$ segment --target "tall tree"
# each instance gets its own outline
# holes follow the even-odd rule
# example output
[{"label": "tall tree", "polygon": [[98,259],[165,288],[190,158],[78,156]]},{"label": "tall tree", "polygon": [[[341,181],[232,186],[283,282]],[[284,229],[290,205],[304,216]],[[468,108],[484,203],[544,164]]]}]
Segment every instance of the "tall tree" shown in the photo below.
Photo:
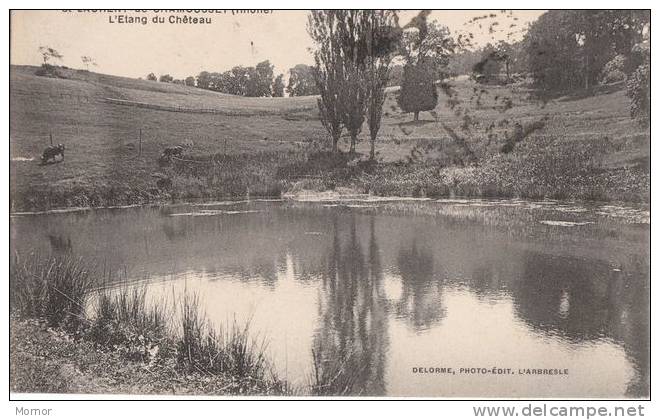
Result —
[{"label": "tall tree", "polygon": [[44,46],[40,46],[39,48],[39,52],[42,56],[44,66],[45,65],[51,60],[61,60],[64,56],[61,54],[56,50],[50,47]]},{"label": "tall tree", "polygon": [[627,86],[627,93],[631,100],[630,109],[632,117],[637,119],[644,124],[648,124],[650,120],[651,88],[650,84],[651,82],[650,66],[651,54],[650,40],[646,40],[632,47],[632,56],[631,61],[637,66],[628,77]]},{"label": "tall tree", "polygon": [[338,39],[336,35],[336,20],[334,11],[314,10],[309,13],[307,29],[316,46],[314,53],[315,65],[314,75],[320,94],[318,104],[321,121],[331,137],[333,152],[338,152],[338,141],[343,130],[343,125],[340,108],[340,89],[344,76],[343,67],[341,63],[341,51]]},{"label": "tall tree", "polygon": [[368,25],[365,11],[355,10],[335,10],[337,35],[339,43],[340,59],[337,63],[343,67],[344,78],[340,84],[339,95],[339,108],[342,121],[350,136],[350,152],[354,153],[360,132],[364,123],[369,91],[367,90],[366,65],[368,51],[366,49]]},{"label": "tall tree", "polygon": [[367,20],[366,45],[367,50],[366,83],[368,100],[366,113],[370,134],[370,159],[375,160],[375,144],[382,117],[382,109],[385,99],[385,89],[388,85],[390,65],[398,47],[401,33],[398,23],[398,17],[395,12],[386,10],[365,11]]},{"label": "tall tree", "polygon": [[455,44],[449,33],[448,29],[433,22],[427,22],[429,11],[423,11],[405,26],[401,46],[401,55],[405,63],[404,69],[403,80],[397,101],[402,110],[413,113],[415,122],[419,119],[419,112],[433,110],[437,104],[438,95],[435,81],[444,77],[447,71],[449,56],[454,52]]},{"label": "tall tree", "polygon": [[237,95],[243,95],[247,96],[247,85],[250,75],[250,69],[240,65],[238,66],[234,66],[231,70],[231,79],[227,79],[231,87],[229,93]]},{"label": "tall tree", "polygon": [[433,65],[428,60],[423,60],[415,64],[407,64],[404,68],[403,82],[401,86],[397,100],[398,104],[404,112],[412,112],[414,116],[414,121],[418,121],[420,111],[432,111],[436,107],[438,100],[438,94],[433,75],[434,73]]},{"label": "tall tree", "polygon": [[321,93],[319,104],[322,120],[333,138],[333,150],[337,149],[336,144],[342,128],[346,128],[350,136],[350,152],[354,153],[365,118],[368,120],[372,145],[370,157],[375,158],[375,140],[379,129],[390,63],[394,54],[398,49],[398,42],[401,34],[396,13],[392,11],[360,10],[311,11],[308,30],[317,47],[315,52],[317,84]]},{"label": "tall tree", "polygon": [[197,87],[204,89],[208,89],[210,88],[211,80],[211,75],[208,71],[203,71],[198,74],[197,79]]},{"label": "tall tree", "polygon": [[81,60],[87,71],[89,71],[89,67],[90,65],[95,66],[97,66],[97,64],[93,58],[89,56],[81,56]]}]

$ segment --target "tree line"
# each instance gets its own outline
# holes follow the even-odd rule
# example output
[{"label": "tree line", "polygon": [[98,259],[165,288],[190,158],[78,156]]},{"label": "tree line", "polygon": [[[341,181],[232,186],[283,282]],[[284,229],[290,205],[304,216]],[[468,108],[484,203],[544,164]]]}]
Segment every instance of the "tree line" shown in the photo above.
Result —
[{"label": "tree line", "polygon": [[284,74],[274,75],[274,66],[266,59],[255,66],[235,66],[231,69],[223,72],[216,72],[202,71],[196,76],[189,76],[184,79],[174,79],[170,74],[165,74],[158,77],[153,73],[147,74],[147,80],[186,85],[228,94],[252,97],[283,97],[285,92],[292,96],[306,96],[315,95],[319,93],[313,74],[313,67],[303,64],[299,64],[290,69],[288,85],[284,84]]}]

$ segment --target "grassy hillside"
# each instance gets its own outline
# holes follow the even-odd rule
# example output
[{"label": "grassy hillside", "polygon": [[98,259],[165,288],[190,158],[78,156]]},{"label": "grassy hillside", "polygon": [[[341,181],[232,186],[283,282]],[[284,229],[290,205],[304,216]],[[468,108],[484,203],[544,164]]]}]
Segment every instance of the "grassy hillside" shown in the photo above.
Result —
[{"label": "grassy hillside", "polygon": [[[421,113],[421,121],[412,123],[411,114],[402,113],[395,103],[396,88],[388,93],[377,145],[379,165],[349,166],[350,156],[329,160],[313,154],[328,138],[318,118],[315,97],[281,98],[244,98],[178,85],[97,74],[78,70],[58,69],[60,78],[36,77],[36,67],[16,66],[10,67],[10,136],[12,209],[21,210],[83,205],[111,205],[137,203],[163,198],[206,198],[224,195],[277,194],[302,179],[325,176],[316,169],[324,164],[332,179],[311,183],[318,188],[330,188],[342,184],[377,193],[485,195],[560,196],[561,184],[528,195],[523,188],[429,188],[429,184],[441,183],[453,164],[465,157],[465,150],[458,146],[456,135],[477,155],[480,168],[500,164],[495,161],[505,159],[513,172],[517,160],[535,152],[529,147],[553,147],[573,155],[572,148],[599,151],[590,165],[615,180],[632,172],[637,179],[626,194],[610,193],[610,187],[595,195],[570,190],[566,198],[595,198],[646,201],[644,187],[650,163],[648,130],[629,119],[627,98],[622,90],[612,89],[581,98],[558,98],[545,103],[532,99],[533,92],[523,87],[482,87],[465,80],[455,82],[459,106],[469,110],[469,123],[448,106],[448,98],[443,95],[434,113]],[[537,127],[513,153],[504,157],[498,153],[511,128],[502,121]],[[38,160],[52,133],[54,142],[66,144],[65,161],[41,166]],[[162,169],[156,162],[164,147],[186,144],[186,161]],[[157,188],[155,174],[173,179],[172,189]],[[357,153],[368,154],[368,132],[363,132]],[[393,188],[390,180],[404,177],[406,182]],[[142,129],[142,154],[138,155],[138,137]],[[347,150],[347,137],[340,146]]]}]

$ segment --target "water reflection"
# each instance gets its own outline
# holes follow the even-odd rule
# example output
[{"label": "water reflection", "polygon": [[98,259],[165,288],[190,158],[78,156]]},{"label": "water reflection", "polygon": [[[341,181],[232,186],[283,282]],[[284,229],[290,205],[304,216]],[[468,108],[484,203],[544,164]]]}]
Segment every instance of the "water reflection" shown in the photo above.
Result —
[{"label": "water reflection", "polygon": [[319,301],[319,326],[314,335],[312,354],[314,366],[313,381],[316,392],[322,394],[385,395],[384,376],[388,343],[387,318],[385,311],[385,301],[381,282],[382,274],[378,247],[375,237],[374,217],[370,219],[368,253],[366,258],[356,231],[356,215],[351,215],[347,226],[341,225],[336,213],[332,219],[332,245],[328,253],[327,269],[322,277],[321,294]]},{"label": "water reflection", "polygon": [[[377,209],[255,202],[232,205],[232,209],[252,212],[199,217],[174,215],[195,213],[195,206],[134,209],[12,218],[12,249],[20,252],[73,253],[86,259],[101,259],[109,267],[125,267],[135,279],[164,280],[199,291],[207,299],[209,315],[221,323],[233,313],[251,320],[254,328],[268,337],[277,366],[300,386],[311,382],[323,394],[439,396],[612,397],[648,395],[650,382],[649,323],[649,226],[619,223],[589,211],[571,214],[572,221],[589,220],[593,224],[564,227],[541,224],[537,221],[559,219],[559,215],[518,203],[510,207],[471,207],[464,202],[452,207],[441,203],[379,205]],[[525,377],[413,376],[411,367],[491,365],[514,367],[567,367],[573,373],[565,378]]]},{"label": "water reflection", "polygon": [[47,234],[46,236],[50,244],[53,255],[70,253],[72,250],[72,243],[70,237],[67,235],[63,235]]},{"label": "water reflection", "polygon": [[610,339],[622,344],[637,367],[635,376],[628,385],[628,394],[640,395],[639,390],[649,388],[649,311],[647,301],[649,296],[648,283],[648,264],[644,264],[639,258],[631,258],[625,266],[616,268],[604,262],[582,260],[568,257],[558,258],[536,253],[526,252],[524,260],[524,271],[519,281],[512,285],[512,294],[516,302],[517,314],[535,329],[554,334],[575,343],[584,344],[603,339]]},{"label": "water reflection", "polygon": [[417,240],[413,240],[411,245],[403,246],[398,252],[397,262],[402,288],[401,297],[395,306],[397,315],[406,319],[414,330],[418,331],[430,328],[434,324],[440,321],[444,315],[441,300],[442,285],[440,281],[434,281],[434,273],[433,256],[429,250],[418,246]]}]

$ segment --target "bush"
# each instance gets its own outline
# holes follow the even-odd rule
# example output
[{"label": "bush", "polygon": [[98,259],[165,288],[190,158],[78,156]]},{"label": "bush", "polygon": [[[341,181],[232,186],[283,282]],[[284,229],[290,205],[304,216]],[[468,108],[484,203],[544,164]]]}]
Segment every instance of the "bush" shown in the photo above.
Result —
[{"label": "bush", "polygon": [[630,109],[631,117],[639,120],[644,124],[648,124],[650,121],[650,64],[643,64],[638,67],[631,75],[628,80],[627,87],[627,93],[631,100]]},{"label": "bush", "polygon": [[626,57],[620,54],[614,57],[614,58],[605,64],[599,76],[599,84],[608,84],[620,82],[626,80],[625,67],[626,69]]},{"label": "bush", "polygon": [[645,124],[650,123],[650,81],[651,77],[650,72],[650,44],[646,41],[633,46],[631,60],[637,67],[628,78],[627,89],[627,94],[631,100],[630,108],[631,116]]},{"label": "bush", "polygon": [[45,77],[59,78],[62,77],[62,76],[58,70],[58,67],[45,63],[35,72],[35,75]]}]

